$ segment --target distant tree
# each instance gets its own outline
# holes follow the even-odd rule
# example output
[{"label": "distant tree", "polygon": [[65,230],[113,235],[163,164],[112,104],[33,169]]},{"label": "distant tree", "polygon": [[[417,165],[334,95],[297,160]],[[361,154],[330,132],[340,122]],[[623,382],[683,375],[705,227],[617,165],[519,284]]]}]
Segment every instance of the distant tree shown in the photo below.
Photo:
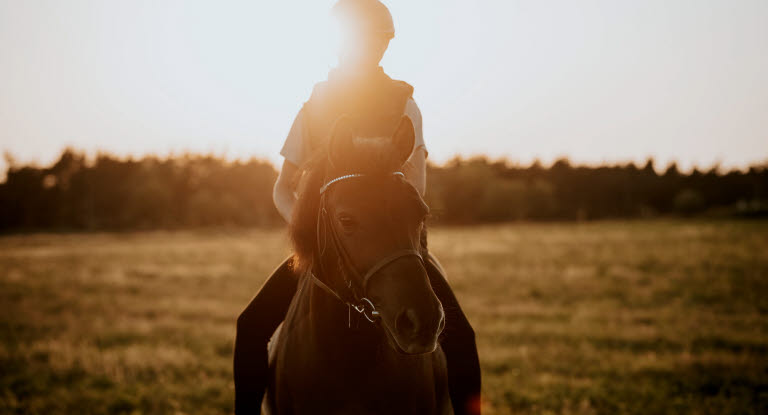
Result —
[{"label": "distant tree", "polygon": [[[8,166],[4,182],[0,183],[0,230],[71,229],[95,230],[144,229],[165,229],[206,226],[272,226],[283,223],[272,203],[272,187],[278,173],[271,164],[261,160],[229,161],[209,155],[186,155],[163,159],[151,157],[121,159],[109,154],[98,154],[92,161],[74,149],[64,149],[58,160],[47,167],[20,165],[6,152]],[[580,220],[667,215],[691,216],[709,210],[744,216],[768,215],[768,169],[765,164],[753,166],[746,172],[736,170],[724,172],[714,168],[704,172],[695,168],[690,174],[682,174],[673,162],[659,176],[650,157],[641,169],[631,163],[622,165],[576,166],[563,157],[547,168],[537,161],[526,167],[500,160],[492,161],[482,157],[464,159],[456,157],[443,166],[428,164],[428,187],[426,195],[435,222],[464,224],[518,220]]]},{"label": "distant tree", "polygon": [[683,189],[675,196],[673,204],[677,212],[684,215],[691,215],[700,211],[704,208],[704,200],[697,190],[689,189]]}]

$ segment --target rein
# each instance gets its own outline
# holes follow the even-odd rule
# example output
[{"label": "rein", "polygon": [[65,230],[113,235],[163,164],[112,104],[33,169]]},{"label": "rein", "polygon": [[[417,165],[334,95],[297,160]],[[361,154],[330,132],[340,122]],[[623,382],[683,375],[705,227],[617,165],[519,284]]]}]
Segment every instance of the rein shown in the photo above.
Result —
[{"label": "rein", "polygon": [[[349,174],[338,177],[327,182],[320,188],[320,205],[318,210],[317,227],[317,233],[318,265],[322,273],[322,258],[325,253],[327,242],[327,234],[330,230],[330,238],[338,254],[339,269],[342,273],[349,293],[345,298],[317,277],[314,273],[310,271],[312,281],[319,287],[348,306],[348,327],[351,327],[351,313],[353,309],[364,316],[369,322],[375,323],[380,319],[380,314],[371,300],[367,298],[367,289],[368,281],[379,271],[398,259],[408,256],[416,256],[423,262],[422,254],[414,249],[407,249],[396,251],[382,258],[361,275],[354,266],[345,247],[339,237],[337,231],[326,210],[326,193],[332,185],[341,181],[354,178],[365,177],[365,174]],[[355,288],[353,280],[362,285],[360,294]],[[403,172],[392,172],[393,177],[404,177]],[[348,278],[350,270],[355,278]]]}]

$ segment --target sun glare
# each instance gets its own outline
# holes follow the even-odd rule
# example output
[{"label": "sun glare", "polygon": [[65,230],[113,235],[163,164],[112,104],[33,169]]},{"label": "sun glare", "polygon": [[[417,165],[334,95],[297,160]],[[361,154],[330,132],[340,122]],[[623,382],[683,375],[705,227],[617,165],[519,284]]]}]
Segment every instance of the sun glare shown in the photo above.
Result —
[{"label": "sun glare", "polygon": [[[684,168],[721,161],[725,166],[744,166],[768,157],[765,118],[759,110],[767,94],[768,55],[761,53],[767,9],[764,2],[741,2],[737,5],[707,1],[696,7],[680,3],[649,5],[608,3],[589,8],[565,2],[556,6],[543,3],[425,1],[386,0],[397,32],[381,62],[389,76],[411,83],[424,119],[424,135],[432,161],[445,161],[456,155],[484,154],[529,163],[538,158],[547,163],[562,155],[579,162],[637,161],[653,156],[662,164],[677,159]],[[330,12],[335,0],[291,2],[158,2],[151,7],[135,2],[0,2],[0,126],[0,145],[22,162],[51,163],[66,145],[93,153],[102,150],[121,155],[194,151],[237,157],[260,156],[280,164],[279,150],[301,105],[336,63],[341,34]]]}]

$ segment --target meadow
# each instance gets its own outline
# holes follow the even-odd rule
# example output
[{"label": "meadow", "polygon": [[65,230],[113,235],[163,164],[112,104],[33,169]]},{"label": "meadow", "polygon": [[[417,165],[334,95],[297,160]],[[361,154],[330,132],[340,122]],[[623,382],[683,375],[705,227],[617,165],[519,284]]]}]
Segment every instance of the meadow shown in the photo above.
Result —
[{"label": "meadow", "polygon": [[[768,414],[768,221],[619,221],[615,222],[529,224],[437,228],[430,230],[430,248],[444,264],[453,288],[475,329],[483,372],[484,414]],[[273,268],[291,251],[284,230],[11,235],[0,237],[0,414],[227,414],[233,412],[232,351],[236,317]]]}]

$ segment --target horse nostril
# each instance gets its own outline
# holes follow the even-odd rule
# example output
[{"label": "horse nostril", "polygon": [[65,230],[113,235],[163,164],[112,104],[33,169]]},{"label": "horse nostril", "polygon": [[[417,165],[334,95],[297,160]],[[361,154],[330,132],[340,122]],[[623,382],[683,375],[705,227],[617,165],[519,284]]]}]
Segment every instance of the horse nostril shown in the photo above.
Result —
[{"label": "horse nostril", "polygon": [[413,309],[406,309],[399,314],[395,322],[396,326],[396,330],[401,333],[406,335],[413,336],[417,335],[419,330],[419,325],[416,313]]}]

